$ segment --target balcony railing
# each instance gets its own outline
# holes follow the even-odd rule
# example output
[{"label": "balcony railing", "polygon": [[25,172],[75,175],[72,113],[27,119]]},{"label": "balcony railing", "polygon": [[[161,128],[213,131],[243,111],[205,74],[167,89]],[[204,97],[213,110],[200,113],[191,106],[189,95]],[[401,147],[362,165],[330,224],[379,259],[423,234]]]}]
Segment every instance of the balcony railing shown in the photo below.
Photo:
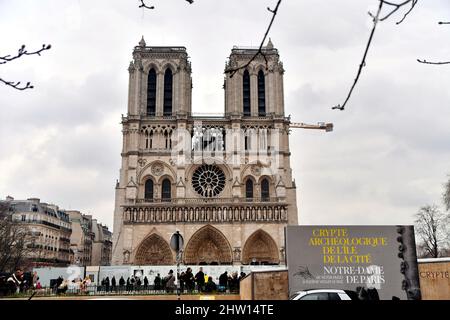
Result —
[{"label": "balcony railing", "polygon": [[144,202],[140,204],[124,205],[123,219],[124,223],[183,223],[188,222],[209,223],[258,222],[287,223],[288,208],[287,203],[273,202],[249,202],[239,201],[227,203],[223,202],[216,202],[208,205],[199,201],[200,199],[195,199],[195,202],[169,205],[163,202],[161,206],[154,206]]},{"label": "balcony railing", "polygon": [[132,204],[148,206],[154,205],[181,204],[179,205],[194,204],[226,204],[265,203],[283,203],[285,202],[283,198],[273,197],[265,197],[243,198],[235,197],[237,198],[177,198],[163,199],[159,198],[151,199],[143,199],[129,200],[126,205],[132,205]]}]

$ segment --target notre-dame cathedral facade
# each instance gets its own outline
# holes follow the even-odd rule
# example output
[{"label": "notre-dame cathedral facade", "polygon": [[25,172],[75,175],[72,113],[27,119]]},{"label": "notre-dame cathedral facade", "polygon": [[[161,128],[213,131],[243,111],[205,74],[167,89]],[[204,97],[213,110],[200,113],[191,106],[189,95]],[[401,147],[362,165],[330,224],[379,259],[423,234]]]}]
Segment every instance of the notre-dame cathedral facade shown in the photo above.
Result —
[{"label": "notre-dame cathedral facade", "polygon": [[290,122],[284,112],[283,76],[284,70],[277,50],[270,41],[249,65],[259,48],[234,47],[226,64],[226,71],[240,69],[235,72],[225,72],[225,113],[219,116],[210,114],[196,115],[192,112],[192,90],[191,67],[185,47],[161,47],[147,46],[143,38],[134,49],[129,71],[128,113],[122,118],[123,138],[122,161],[119,180],[116,185],[114,223],[113,265],[174,265],[177,256],[169,245],[172,233],[179,231],[185,241],[181,259],[185,265],[226,265],[265,264],[281,265],[285,263],[285,226],[297,224],[296,186],[293,180],[290,162],[289,133]]}]

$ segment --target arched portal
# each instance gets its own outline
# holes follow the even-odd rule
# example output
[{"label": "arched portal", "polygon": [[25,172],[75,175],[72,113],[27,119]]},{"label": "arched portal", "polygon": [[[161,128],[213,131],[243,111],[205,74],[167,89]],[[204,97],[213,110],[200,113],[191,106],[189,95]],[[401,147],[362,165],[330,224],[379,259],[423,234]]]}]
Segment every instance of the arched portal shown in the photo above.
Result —
[{"label": "arched portal", "polygon": [[190,239],[186,247],[184,254],[184,263],[197,265],[232,264],[232,252],[230,244],[222,233],[217,229],[209,225],[207,225],[198,230]]},{"label": "arched portal", "polygon": [[135,264],[142,265],[170,265],[174,264],[174,261],[171,249],[170,249],[169,245],[163,238],[156,234],[152,234],[144,239],[139,246],[135,258]]},{"label": "arched portal", "polygon": [[266,232],[260,229],[253,233],[247,240],[243,248],[242,261],[243,264],[279,264],[280,260],[279,259],[278,248],[275,242],[271,236]]}]

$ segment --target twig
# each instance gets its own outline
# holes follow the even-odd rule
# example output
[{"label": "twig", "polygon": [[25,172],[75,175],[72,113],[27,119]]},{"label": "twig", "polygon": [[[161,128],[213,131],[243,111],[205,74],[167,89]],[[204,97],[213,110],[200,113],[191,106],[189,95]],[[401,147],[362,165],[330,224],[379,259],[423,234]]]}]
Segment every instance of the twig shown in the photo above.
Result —
[{"label": "twig", "polygon": [[140,0],[141,4],[140,6],[139,4],[139,8],[153,9],[156,7],[152,6],[147,6],[144,2],[144,0]]},{"label": "twig", "polygon": [[0,82],[4,83],[4,84],[12,87],[15,89],[23,91],[24,90],[28,89],[32,89],[35,87],[31,85],[30,82],[27,82],[25,86],[20,87],[21,82],[14,82],[6,81],[1,78],[0,77]]},{"label": "twig", "polygon": [[[139,8],[154,9],[155,9],[155,6],[149,6],[145,4],[144,0],[140,0],[141,4],[140,6],[139,4]],[[184,0],[190,4],[191,4],[195,1],[193,0]]]},{"label": "twig", "polygon": [[440,62],[431,62],[424,59],[423,60],[419,59],[417,59],[418,62],[423,64],[436,65],[443,65],[450,64],[450,61]]},{"label": "twig", "polygon": [[401,8],[406,5],[411,3],[411,8],[405,13],[403,17],[400,21],[396,22],[396,24],[401,24],[411,12],[417,4],[418,0],[410,0],[402,1],[404,2],[398,4],[388,1],[384,0],[380,0],[380,1],[389,6],[395,7],[386,15],[386,16],[380,19],[380,21],[384,21],[387,20],[387,19]]},{"label": "twig", "polygon": [[39,55],[40,57],[40,53],[43,51],[48,50],[51,48],[51,45],[47,45],[43,44],[42,48],[36,51],[32,52],[28,52],[25,47],[25,45],[22,45],[21,48],[18,49],[18,51],[17,55],[13,56],[9,55],[4,56],[0,56],[0,64],[6,64],[6,63],[19,58],[24,55]]},{"label": "twig", "polygon": [[276,16],[280,5],[282,1],[283,0],[278,0],[277,4],[273,10],[268,7],[267,8],[268,11],[272,13],[272,17],[264,35],[264,36],[257,51],[252,57],[246,64],[239,67],[227,69],[225,72],[230,74],[230,78],[232,78],[239,70],[247,68],[259,55],[262,55],[265,60],[266,64],[266,69],[268,66],[268,61],[266,55],[263,51],[263,46],[271,28]]},{"label": "twig", "polygon": [[[400,3],[394,3],[389,1],[383,0],[379,0],[378,12],[374,16],[371,12],[367,13],[373,18],[373,27],[370,34],[364,53],[361,63],[359,66],[356,77],[346,98],[343,104],[332,107],[333,110],[339,110],[343,111],[348,102],[349,101],[361,75],[363,69],[366,65],[366,61],[367,55],[373,39],[377,26],[379,21],[385,21],[401,8],[406,5],[411,4],[411,8],[405,13],[403,17],[400,21],[395,23],[398,24],[402,23],[415,7],[419,0],[406,0]],[[380,18],[384,5],[394,7],[391,11],[382,18]]]},{"label": "twig", "polygon": [[[18,53],[17,54],[13,56],[9,55],[4,56],[0,56],[0,64],[5,64],[12,61],[17,59],[23,56],[30,55],[36,55],[40,56],[43,51],[51,49],[51,45],[47,45],[43,44],[41,49],[37,50],[38,51],[29,52],[27,51],[25,45],[23,45],[18,49]],[[4,83],[6,85],[18,90],[22,91],[28,89],[32,89],[35,87],[29,82],[28,82],[24,85],[20,86],[21,82],[20,81],[16,82],[11,81],[7,81],[1,78],[0,77],[0,82]]]},{"label": "twig", "polygon": [[[450,61],[435,62],[431,62],[424,59],[417,59],[418,62],[423,64],[434,65],[445,65],[450,64]],[[450,25],[450,22],[438,22],[439,25]]]},{"label": "twig", "polygon": [[378,10],[375,16],[369,13],[373,18],[373,27],[364,53],[363,58],[358,70],[357,75],[349,92],[343,104],[332,107],[333,111],[335,109],[343,111],[353,92],[360,77],[363,68],[365,67],[366,63],[366,58],[372,41],[376,30],[377,25],[379,21],[379,17],[381,13],[383,7],[384,1],[380,1],[379,5]]}]

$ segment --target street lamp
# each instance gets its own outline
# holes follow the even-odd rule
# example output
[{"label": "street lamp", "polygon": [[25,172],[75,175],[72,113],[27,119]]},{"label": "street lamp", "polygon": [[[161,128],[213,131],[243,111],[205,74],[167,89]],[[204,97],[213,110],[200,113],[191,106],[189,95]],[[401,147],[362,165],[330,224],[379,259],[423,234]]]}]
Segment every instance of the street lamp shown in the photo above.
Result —
[{"label": "street lamp", "polygon": [[178,230],[172,235],[170,243],[172,249],[176,252],[177,272],[177,292],[178,300],[180,300],[180,276],[179,278],[180,272],[180,264],[183,250],[183,246],[184,242],[183,238],[179,231]]}]

